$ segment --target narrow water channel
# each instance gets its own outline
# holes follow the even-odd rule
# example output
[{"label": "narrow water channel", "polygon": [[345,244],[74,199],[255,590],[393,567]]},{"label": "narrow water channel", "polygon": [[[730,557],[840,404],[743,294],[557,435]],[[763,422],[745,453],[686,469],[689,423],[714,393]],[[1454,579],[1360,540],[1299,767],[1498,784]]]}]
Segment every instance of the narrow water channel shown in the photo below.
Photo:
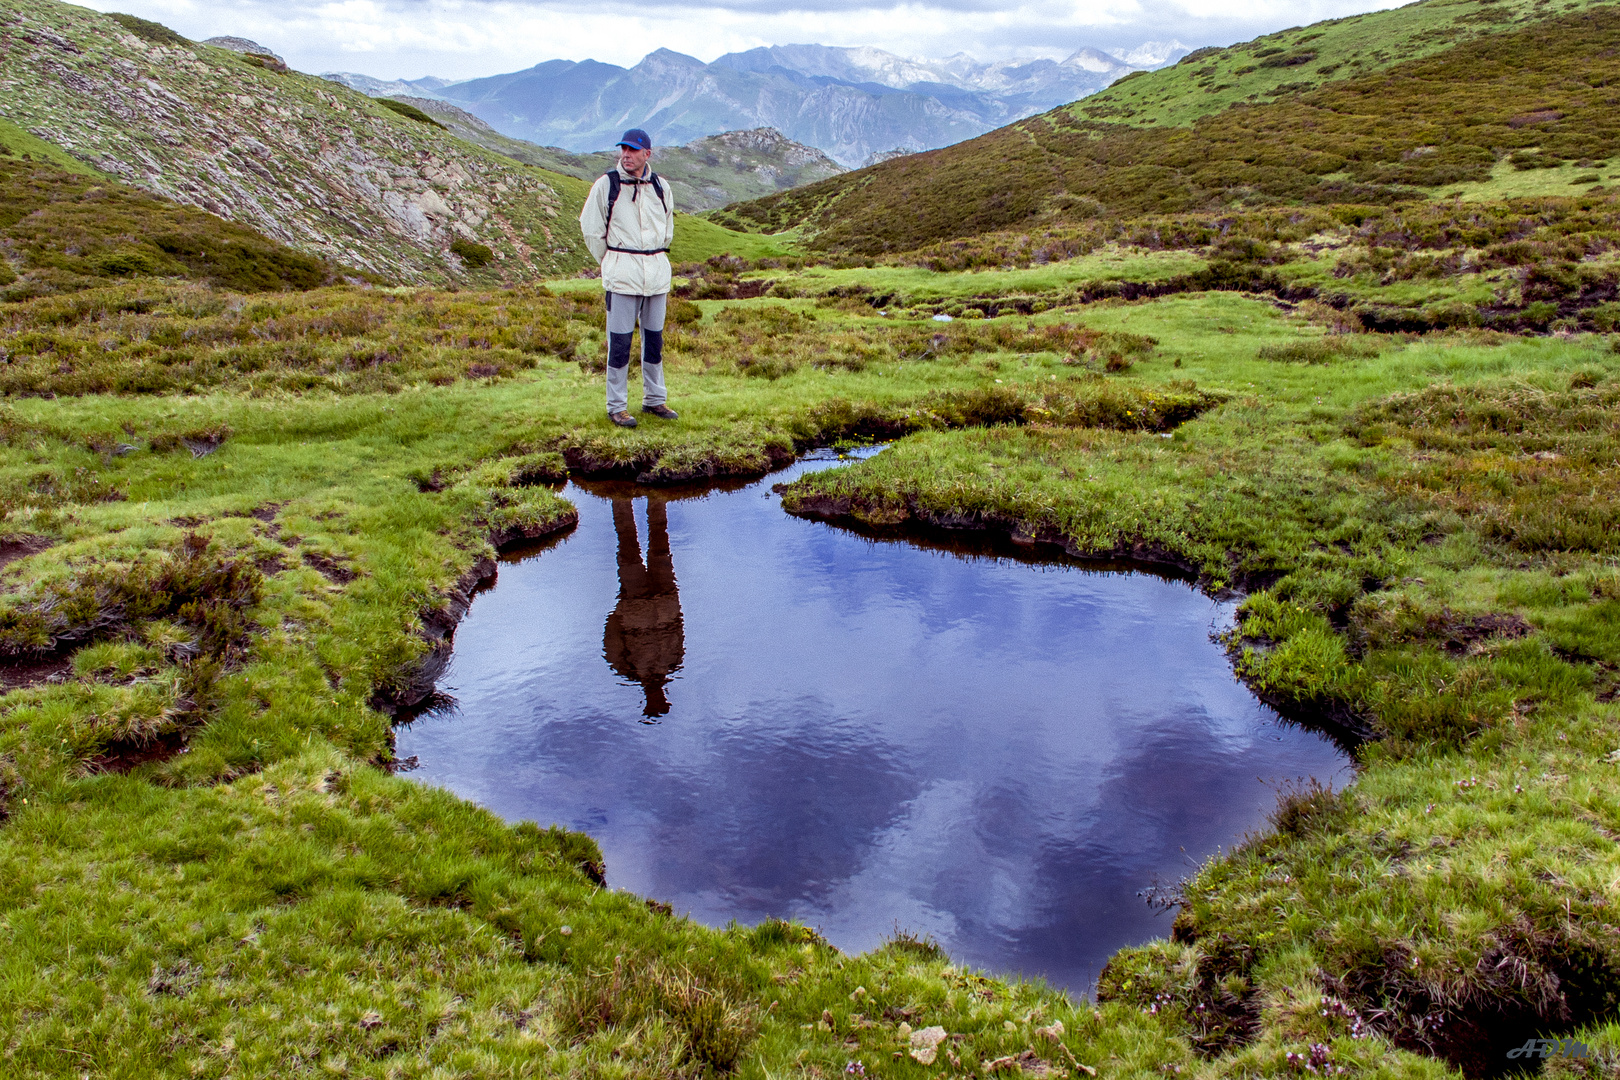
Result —
[{"label": "narrow water channel", "polygon": [[457,703],[398,731],[398,756],[418,758],[417,780],[444,786],[505,816],[588,831],[603,847],[610,886],[665,900],[707,924],[797,916],[849,952],[875,947],[898,927],[937,939],[957,961],[1086,991],[1113,950],[1169,932],[1169,918],[1143,900],[1142,890],[1174,882],[1263,823],[1280,783],[1310,777],[1341,787],[1351,779],[1349,758],[1326,737],[1283,723],[1236,681],[1212,633],[1228,624],[1232,608],[1155,575],[866,536],[784,514],[770,485],[837,462],[828,454],[739,489],[682,492],[620,486],[569,487],[581,521],[567,538],[501,562],[496,586],[478,595],[456,635],[453,662],[441,685]]}]

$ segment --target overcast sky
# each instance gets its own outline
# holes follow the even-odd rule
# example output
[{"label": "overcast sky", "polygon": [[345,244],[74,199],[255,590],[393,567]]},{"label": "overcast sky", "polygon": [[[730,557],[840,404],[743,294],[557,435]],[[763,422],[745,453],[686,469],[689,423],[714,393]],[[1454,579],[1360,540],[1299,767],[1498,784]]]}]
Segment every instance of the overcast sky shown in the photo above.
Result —
[{"label": "overcast sky", "polygon": [[122,11],[159,21],[196,40],[223,34],[247,37],[284,56],[294,68],[308,72],[353,71],[384,78],[431,76],[466,78],[523,69],[548,59],[594,59],[628,66],[661,46],[711,61],[722,53],[773,44],[871,45],[910,57],[941,57],[964,51],[986,61],[1020,54],[1062,57],[1087,44],[1108,51],[1129,50],[1146,41],[1176,39],[1188,45],[1228,44],[1271,31],[1400,4],[1387,0],[931,0],[898,4],[871,0],[649,0],[565,3],[554,0],[79,0],[98,10]]}]

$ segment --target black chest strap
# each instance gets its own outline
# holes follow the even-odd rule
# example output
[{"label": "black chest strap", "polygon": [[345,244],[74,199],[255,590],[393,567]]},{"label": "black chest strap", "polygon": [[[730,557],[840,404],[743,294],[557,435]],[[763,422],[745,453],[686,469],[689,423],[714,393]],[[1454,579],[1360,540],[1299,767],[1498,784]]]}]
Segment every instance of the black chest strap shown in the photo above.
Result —
[{"label": "black chest strap", "polygon": [[[611,225],[611,219],[624,183],[628,182],[632,187],[632,202],[636,201],[641,185],[651,185],[667,214],[668,206],[659,175],[649,172],[648,179],[631,178],[627,181],[622,179],[618,167],[605,172],[609,184],[607,212],[605,218],[603,240],[607,240]],[[613,247],[609,245],[608,250],[625,252],[635,254],[654,254],[669,250],[666,248],[646,251]]]}]

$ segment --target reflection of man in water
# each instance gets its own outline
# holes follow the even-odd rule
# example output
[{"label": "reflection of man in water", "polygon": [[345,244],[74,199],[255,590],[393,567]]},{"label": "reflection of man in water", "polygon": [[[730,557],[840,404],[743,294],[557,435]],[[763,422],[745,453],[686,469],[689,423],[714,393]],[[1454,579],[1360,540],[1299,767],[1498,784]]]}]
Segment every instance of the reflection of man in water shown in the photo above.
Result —
[{"label": "reflection of man in water", "polygon": [[646,696],[645,717],[664,716],[671,708],[663,690],[671,674],[680,668],[684,655],[683,623],[668,537],[665,501],[655,496],[648,500],[649,537],[647,559],[643,565],[631,499],[613,499],[612,510],[617,539],[617,561],[620,586],[618,604],[607,620],[604,635],[604,654],[611,667],[623,677],[642,686]]}]

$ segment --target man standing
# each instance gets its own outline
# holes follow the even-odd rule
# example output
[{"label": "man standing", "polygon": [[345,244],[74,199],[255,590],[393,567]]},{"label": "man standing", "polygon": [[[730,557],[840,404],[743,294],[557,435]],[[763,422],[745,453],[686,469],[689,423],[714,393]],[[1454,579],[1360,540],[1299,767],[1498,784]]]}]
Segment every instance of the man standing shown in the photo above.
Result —
[{"label": "man standing", "polygon": [[609,419],[619,427],[634,428],[638,421],[628,412],[628,380],[632,335],[639,320],[642,338],[643,412],[671,421],[678,415],[667,406],[662,367],[662,334],[672,274],[667,253],[674,237],[674,212],[671,190],[650,168],[651,138],[641,129],[626,130],[619,144],[619,165],[594,182],[579,218],[586,245],[601,265],[601,278],[606,295],[609,353],[606,374],[606,394]]}]

